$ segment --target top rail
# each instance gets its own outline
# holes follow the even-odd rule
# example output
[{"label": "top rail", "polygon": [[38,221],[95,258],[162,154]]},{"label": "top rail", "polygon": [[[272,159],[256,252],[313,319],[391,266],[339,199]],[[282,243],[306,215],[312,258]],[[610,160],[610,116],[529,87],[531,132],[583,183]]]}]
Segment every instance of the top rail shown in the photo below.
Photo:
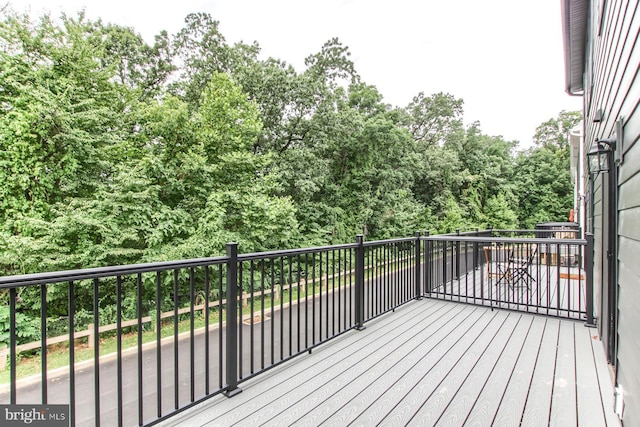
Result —
[{"label": "top rail", "polygon": [[451,235],[438,235],[434,236],[425,236],[421,237],[421,240],[430,241],[449,241],[472,242],[495,243],[526,243],[549,244],[561,244],[586,245],[587,241],[584,239],[566,239],[544,238],[533,238],[511,237],[475,237]]},{"label": "top rail", "polygon": [[90,279],[142,273],[162,271],[166,270],[191,267],[222,264],[228,261],[227,256],[219,256],[218,257],[191,259],[174,261],[101,267],[73,270],[6,276],[0,276],[0,289],[18,286],[25,286],[55,283]]},{"label": "top rail", "polygon": [[312,247],[306,248],[283,250],[260,252],[245,254],[238,254],[238,261],[246,261],[266,259],[276,257],[283,257],[301,255],[333,250],[352,249],[357,246],[354,242],[349,244],[344,244],[321,246]]},{"label": "top rail", "polygon": [[[138,264],[101,267],[73,270],[27,274],[23,275],[0,276],[0,289],[18,286],[27,286],[65,282],[144,273],[203,266],[224,264],[230,260],[227,256],[212,257]],[[354,248],[356,244],[342,244],[338,245],[325,246],[244,254],[238,256],[238,261],[247,261],[265,259],[284,256],[293,256],[316,252]],[[416,240],[412,238],[407,240]]]},{"label": "top rail", "polygon": [[[127,265],[112,266],[30,274],[6,276],[0,276],[0,289],[6,289],[18,286],[27,286],[83,280],[168,270],[228,263],[228,256],[223,256]],[[509,232],[546,234],[557,230],[482,230],[455,234],[433,235],[420,236],[420,240],[434,241],[489,242],[517,243],[571,244],[586,245],[586,239],[569,239],[514,237],[490,237],[482,234],[493,232]],[[351,249],[356,247],[356,243],[344,244],[243,254],[238,255],[239,261],[245,261],[265,259],[277,256],[293,256],[328,250]],[[373,246],[381,244],[415,241],[416,237],[408,237],[375,241],[363,242],[363,246]]]}]

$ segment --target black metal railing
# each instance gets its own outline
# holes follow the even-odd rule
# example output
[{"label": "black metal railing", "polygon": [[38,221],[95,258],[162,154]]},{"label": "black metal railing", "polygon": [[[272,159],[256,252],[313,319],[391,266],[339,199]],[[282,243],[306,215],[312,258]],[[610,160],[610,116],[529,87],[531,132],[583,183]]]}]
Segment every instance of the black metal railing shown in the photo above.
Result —
[{"label": "black metal railing", "polygon": [[[354,244],[239,255],[237,244],[228,244],[226,256],[211,258],[27,275],[0,278],[0,289],[5,290],[10,313],[8,350],[9,388],[0,391],[0,403],[70,403],[70,425],[99,425],[103,423],[122,425],[151,425],[217,394],[235,395],[243,382],[354,328],[362,329],[366,321],[392,310],[417,296],[415,266],[420,257],[418,237],[366,243],[360,235]],[[18,293],[39,294],[41,338],[37,343],[19,343],[16,315],[23,310]],[[18,369],[19,353],[34,353],[29,359],[40,361],[40,373],[23,380]],[[64,319],[49,317],[49,292],[66,294]],[[66,360],[62,369],[53,367],[52,356],[63,353]]]},{"label": "black metal railing", "polygon": [[[210,258],[7,277],[0,278],[0,290],[8,293],[9,318],[9,386],[0,392],[0,403],[70,403],[70,425],[152,425],[217,394],[232,396],[240,392],[242,383],[352,329],[364,329],[366,322],[417,298],[428,297],[593,320],[589,291],[590,272],[578,274],[575,285],[579,298],[570,294],[567,307],[552,291],[554,277],[559,282],[568,270],[569,280],[589,252],[588,241],[500,237],[499,231],[489,230],[440,236],[424,235],[366,243],[361,235],[352,244],[248,254],[238,254],[238,244],[228,243],[226,255]],[[39,297],[41,337],[38,343],[20,343],[15,318],[23,309],[18,297],[23,291]],[[30,360],[39,360],[40,372],[25,379],[18,371],[19,352],[38,352]],[[66,316],[52,320],[50,292],[65,295]],[[54,366],[54,354],[58,360],[61,353],[67,358],[61,369]],[[515,266],[516,259],[530,259],[526,266]]]},{"label": "black metal railing", "polygon": [[[162,418],[197,401],[199,396],[215,394],[224,390],[222,339],[224,334],[223,321],[227,295],[223,278],[229,279],[233,271],[229,266],[229,256],[204,259],[111,267],[0,278],[0,288],[10,290],[9,309],[13,320],[22,309],[17,293],[39,288],[42,326],[40,342],[18,346],[17,326],[14,320],[9,327],[9,389],[0,392],[1,403],[18,404],[70,404],[70,425],[99,425],[108,419],[108,424],[129,425],[143,425],[149,420]],[[18,380],[18,355],[21,348],[33,349],[35,343],[39,352],[30,359],[40,358],[40,374]],[[66,326],[48,316],[50,301],[46,294],[55,290],[66,294]],[[66,352],[69,361],[61,367],[51,366],[54,354],[58,357]]]},{"label": "black metal railing", "polygon": [[[593,286],[590,281],[592,264],[586,259],[593,254],[592,236],[585,240],[570,238],[561,239],[540,237],[501,237],[506,236],[530,236],[535,232],[527,230],[492,230],[482,236],[458,235],[425,236],[421,239],[425,242],[425,264],[427,272],[424,294],[430,297],[537,313],[553,316],[580,319],[593,323]],[[545,235],[545,230],[534,230],[539,235]]]}]

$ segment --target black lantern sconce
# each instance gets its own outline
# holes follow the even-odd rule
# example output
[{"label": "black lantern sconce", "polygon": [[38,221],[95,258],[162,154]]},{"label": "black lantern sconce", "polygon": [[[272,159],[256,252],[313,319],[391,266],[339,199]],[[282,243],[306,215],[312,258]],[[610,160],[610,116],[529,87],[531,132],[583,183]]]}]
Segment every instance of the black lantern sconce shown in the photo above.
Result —
[{"label": "black lantern sconce", "polygon": [[608,172],[610,169],[613,162],[612,158],[616,148],[616,139],[605,139],[603,140],[596,140],[596,142],[587,154],[588,160],[589,171],[591,175],[596,175],[601,172]]}]

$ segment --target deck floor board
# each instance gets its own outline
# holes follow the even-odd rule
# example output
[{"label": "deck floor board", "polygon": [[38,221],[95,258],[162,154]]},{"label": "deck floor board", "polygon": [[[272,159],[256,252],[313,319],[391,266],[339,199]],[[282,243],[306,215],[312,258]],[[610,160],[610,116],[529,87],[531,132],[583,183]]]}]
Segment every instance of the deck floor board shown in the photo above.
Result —
[{"label": "deck floor board", "polygon": [[558,340],[559,337],[560,321],[556,319],[549,319],[539,348],[538,355],[530,385],[524,413],[522,419],[522,425],[531,426],[545,426],[549,425],[550,412],[554,381],[556,371]]},{"label": "deck floor board", "polygon": [[519,335],[526,331],[527,321],[523,320],[523,316],[514,315],[509,318],[510,324],[501,328],[494,344],[489,346],[483,355],[468,373],[463,382],[448,402],[445,410],[434,424],[441,426],[449,426],[453,427],[463,425],[469,416],[474,405],[477,401],[489,378],[496,368],[497,363],[505,352],[512,350],[513,346],[509,346],[513,342],[517,347]]},{"label": "deck floor board", "polygon": [[391,425],[486,426],[497,425],[570,425],[589,425],[575,408],[589,408],[593,426],[605,419],[610,427],[619,425],[610,405],[613,392],[600,342],[594,339],[595,329],[586,328],[580,322],[427,298],[411,302],[366,324],[364,331],[353,330],[313,350],[240,384],[243,392],[232,398],[217,396],[160,424],[165,426],[292,425],[298,426]]},{"label": "deck floor board", "polygon": [[550,420],[550,425],[577,426],[576,401],[576,370],[575,361],[576,355],[575,346],[575,324],[571,324],[566,322],[561,322],[558,340],[556,370],[554,378],[552,402]]},{"label": "deck floor board", "polygon": [[[433,328],[425,328],[429,333],[427,338],[420,343],[421,350],[415,347],[407,357],[399,358],[391,367],[378,365],[372,367],[368,373],[337,392],[323,404],[306,414],[302,421],[307,420],[320,419],[324,420],[337,415],[331,422],[345,424],[352,421],[358,414],[358,408],[366,408],[380,396],[384,394],[390,387],[394,387],[405,376],[419,372],[416,368],[424,369],[427,360],[436,358],[433,350],[437,348],[437,344],[450,335],[456,326],[454,319],[469,316],[461,311],[442,325],[438,323],[432,324]],[[345,412],[340,411],[336,412],[332,410],[336,406],[341,409],[345,408]],[[325,417],[317,418],[322,413]]]},{"label": "deck floor board", "polygon": [[[411,422],[428,401],[437,407],[442,401],[440,395],[448,389],[442,384],[449,379],[453,382],[457,380],[456,375],[459,371],[455,367],[468,365],[470,360],[476,359],[484,348],[484,337],[497,333],[500,327],[509,315],[498,311],[488,315],[484,315],[469,329],[470,333],[461,333],[459,339],[451,346],[447,350],[432,369],[424,373],[400,399],[392,399],[393,407],[381,418],[364,418],[364,424],[369,425],[381,423],[388,425],[406,425]],[[429,413],[422,416],[429,417]]]},{"label": "deck floor board", "polygon": [[602,404],[602,400],[599,393],[592,392],[600,388],[598,381],[597,372],[593,367],[595,362],[593,353],[590,342],[591,338],[591,328],[585,328],[575,327],[576,383],[578,421],[578,425],[586,427],[606,426],[605,411]]},{"label": "deck floor board", "polygon": [[[458,394],[459,390],[471,374],[483,374],[482,365],[495,358],[506,342],[518,320],[518,314],[510,313],[500,324],[498,318],[494,322],[497,326],[497,330],[486,329],[474,344],[475,350],[465,352],[464,356],[453,366],[446,377],[428,399],[413,416],[410,422],[411,425],[433,425],[441,418],[448,407],[453,409],[447,416],[454,420],[458,420],[457,426],[461,424],[467,412],[465,403],[476,397],[462,393]],[[450,406],[455,397],[456,404]]]},{"label": "deck floor board", "polygon": [[466,425],[483,426],[488,426],[492,425],[502,401],[508,384],[513,375],[515,369],[518,362],[522,360],[519,356],[523,355],[523,350],[528,342],[538,342],[543,331],[544,321],[533,322],[537,318],[533,316],[523,316],[522,320],[519,324],[521,327],[516,335],[509,340],[508,346],[498,359],[493,370],[478,397],[475,401],[472,409],[465,421]]}]

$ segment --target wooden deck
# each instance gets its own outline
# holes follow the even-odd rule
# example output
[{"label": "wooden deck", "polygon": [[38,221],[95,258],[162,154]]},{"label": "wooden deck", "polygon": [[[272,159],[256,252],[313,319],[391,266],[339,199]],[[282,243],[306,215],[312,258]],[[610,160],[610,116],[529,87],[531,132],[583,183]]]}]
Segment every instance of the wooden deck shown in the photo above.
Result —
[{"label": "wooden deck", "polygon": [[597,338],[597,330],[586,327],[580,322],[427,298],[409,303],[368,323],[364,331],[351,331],[315,349],[312,354],[306,354],[241,384],[243,392],[230,399],[220,395],[168,420],[162,425],[199,426],[264,425],[341,426],[345,425],[496,426],[620,426],[613,410],[613,389],[601,343]]}]

